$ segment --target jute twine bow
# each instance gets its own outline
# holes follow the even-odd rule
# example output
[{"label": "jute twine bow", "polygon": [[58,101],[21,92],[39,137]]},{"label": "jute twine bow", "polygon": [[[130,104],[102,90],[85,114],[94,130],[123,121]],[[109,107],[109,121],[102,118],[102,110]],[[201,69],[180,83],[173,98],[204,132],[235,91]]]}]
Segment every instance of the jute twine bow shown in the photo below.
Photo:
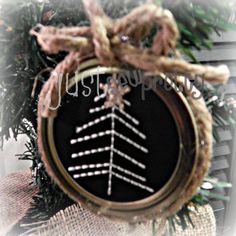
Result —
[{"label": "jute twine bow", "polygon": [[[43,50],[48,53],[58,53],[60,50],[70,52],[61,63],[59,63],[52,73],[50,78],[44,87],[41,93],[42,111],[42,116],[47,117],[50,115],[56,115],[56,111],[48,109],[49,105],[54,108],[58,102],[58,80],[62,75],[62,96],[65,91],[65,82],[63,79],[66,75],[72,75],[83,58],[95,56],[99,59],[100,63],[106,66],[122,66],[122,64],[127,64],[145,71],[157,74],[161,73],[176,73],[185,74],[193,76],[199,76],[212,83],[225,83],[229,77],[229,71],[226,65],[221,65],[217,67],[197,65],[191,64],[181,59],[174,57],[176,45],[179,35],[177,26],[171,12],[151,3],[147,3],[134,9],[126,16],[120,19],[114,20],[108,17],[98,3],[92,0],[83,0],[85,9],[91,23],[91,27],[77,27],[57,28],[49,26],[38,25],[29,32],[36,37]],[[142,40],[151,33],[149,32],[155,25],[159,27],[151,48],[142,48]]]}]

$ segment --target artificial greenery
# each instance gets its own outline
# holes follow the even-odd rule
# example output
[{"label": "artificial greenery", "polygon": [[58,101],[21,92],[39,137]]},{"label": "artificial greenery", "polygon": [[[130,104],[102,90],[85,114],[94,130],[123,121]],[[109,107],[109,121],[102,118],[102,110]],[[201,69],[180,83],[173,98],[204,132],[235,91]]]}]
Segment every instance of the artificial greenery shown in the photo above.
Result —
[{"label": "artificial greenery", "polygon": [[[89,24],[86,18],[81,1],[75,0],[61,1],[51,0],[40,2],[42,1],[31,0],[19,4],[5,3],[1,5],[0,14],[0,45],[1,49],[0,62],[1,73],[0,78],[0,146],[3,147],[4,141],[13,136],[16,140],[19,134],[26,134],[30,140],[26,143],[27,151],[17,157],[23,160],[28,160],[32,161],[32,171],[34,179],[34,183],[38,186],[40,190],[38,194],[34,199],[35,204],[33,212],[50,212],[69,202],[67,198],[49,177],[46,172],[42,162],[38,151],[36,130],[37,126],[36,114],[38,95],[43,84],[48,78],[50,69],[55,67],[65,56],[63,53],[48,56],[42,52],[35,39],[29,35],[29,30],[37,24],[52,25],[58,26],[63,25],[85,25]],[[207,1],[181,0],[158,0],[156,4],[161,4],[172,12],[176,20],[180,33],[180,38],[178,42],[178,51],[196,63],[196,59],[194,56],[193,49],[201,50],[203,48],[211,48],[213,44],[211,37],[213,32],[219,33],[231,28],[235,25],[232,19],[232,12],[228,1],[211,0]],[[209,85],[200,89],[214,118],[214,124],[222,126],[235,124],[234,112],[235,107],[229,99],[222,96],[217,87],[213,87]],[[143,0],[135,1],[128,1],[124,4],[113,1],[103,0],[102,4],[107,14],[114,18],[116,18],[124,15],[137,5],[143,3]],[[191,201],[200,204],[206,203],[210,197],[221,198],[212,194],[210,190],[200,189],[198,193]],[[182,224],[185,225],[185,219],[188,219],[188,207],[184,206],[182,210],[175,216],[170,217],[170,222],[174,222],[174,217],[178,216],[181,220]],[[209,179],[207,181],[214,182],[213,188],[222,187],[229,187],[229,185],[216,182]],[[38,81],[35,92],[32,97],[32,90],[36,76]],[[149,38],[144,41],[144,45],[150,43]],[[215,132],[215,137],[217,142],[217,136]],[[46,69],[44,73],[41,72]]]}]

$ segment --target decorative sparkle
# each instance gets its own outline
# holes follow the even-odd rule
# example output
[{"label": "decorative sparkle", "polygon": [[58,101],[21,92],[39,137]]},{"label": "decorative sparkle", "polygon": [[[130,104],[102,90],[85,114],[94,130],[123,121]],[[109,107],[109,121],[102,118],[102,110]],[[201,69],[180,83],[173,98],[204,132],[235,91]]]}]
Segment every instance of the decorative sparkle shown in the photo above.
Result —
[{"label": "decorative sparkle", "polygon": [[210,190],[214,188],[213,187],[212,183],[208,182],[204,182],[201,187],[202,188],[206,190]]},{"label": "decorative sparkle", "polygon": [[121,41],[125,43],[129,41],[129,37],[125,35],[122,35],[121,37]]}]

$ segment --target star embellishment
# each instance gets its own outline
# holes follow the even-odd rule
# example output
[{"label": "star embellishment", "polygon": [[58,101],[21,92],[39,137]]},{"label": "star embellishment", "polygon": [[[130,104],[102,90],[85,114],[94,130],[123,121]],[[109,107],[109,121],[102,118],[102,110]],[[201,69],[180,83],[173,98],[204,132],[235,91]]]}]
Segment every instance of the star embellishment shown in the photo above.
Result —
[{"label": "star embellishment", "polygon": [[108,108],[116,106],[121,110],[124,110],[124,100],[123,96],[129,92],[130,92],[130,87],[128,86],[124,86],[120,85],[116,78],[116,76],[113,76],[107,84],[100,84],[100,89],[102,89],[103,90],[105,95],[106,95],[106,100],[104,104],[106,108]]}]

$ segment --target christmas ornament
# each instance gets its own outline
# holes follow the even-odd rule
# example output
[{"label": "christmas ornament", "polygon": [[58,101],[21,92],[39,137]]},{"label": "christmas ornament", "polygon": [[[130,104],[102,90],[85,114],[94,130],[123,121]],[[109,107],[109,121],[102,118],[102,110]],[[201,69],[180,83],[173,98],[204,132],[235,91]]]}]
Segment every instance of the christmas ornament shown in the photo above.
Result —
[{"label": "christmas ornament", "polygon": [[[130,221],[142,221],[148,218],[165,217],[175,213],[196,193],[209,167],[212,147],[211,117],[202,98],[197,99],[192,95],[198,92],[182,74],[192,77],[197,75],[213,83],[220,83],[226,81],[229,75],[227,67],[221,65],[217,68],[190,64],[181,59],[168,57],[175,48],[178,32],[176,24],[170,12],[154,5],[148,4],[139,7],[123,18],[114,21],[107,17],[98,4],[91,1],[83,1],[92,27],[59,28],[38,26],[31,31],[46,52],[55,53],[62,50],[69,51],[68,55],[55,69],[41,91],[38,109],[38,125],[39,147],[48,172],[70,197],[99,214]],[[158,23],[162,28],[154,39],[152,48],[140,48],[142,37],[147,36],[153,25],[149,22]],[[138,82],[132,69],[137,69],[142,72]],[[129,75],[128,79],[129,83],[124,86],[122,80],[124,74]]]},{"label": "christmas ornament", "polygon": [[[122,76],[125,70],[114,67],[102,67],[96,59],[87,60],[79,66],[76,75],[70,81],[67,87],[69,91],[61,98],[61,105],[57,111],[57,117],[40,118],[39,133],[40,148],[43,153],[43,159],[49,172],[58,183],[61,188],[75,200],[83,203],[92,210],[102,214],[131,221],[138,221],[157,216],[167,216],[180,207],[179,202],[183,193],[190,181],[197,181],[197,187],[202,177],[194,180],[194,171],[200,161],[203,169],[208,167],[210,155],[202,159],[198,152],[199,142],[199,135],[194,115],[185,97],[174,89],[170,90],[165,90],[165,83],[171,86],[170,80],[158,76],[158,82],[153,86],[154,79],[144,75],[141,82],[134,88],[131,84],[123,86],[117,78]],[[210,151],[210,145],[205,145],[201,148],[206,152]],[[209,118],[207,112],[203,119]],[[101,74],[97,73],[97,65]],[[145,97],[140,96],[144,93],[145,88]],[[91,77],[98,78],[99,82]],[[131,81],[136,81],[133,77]]]}]

